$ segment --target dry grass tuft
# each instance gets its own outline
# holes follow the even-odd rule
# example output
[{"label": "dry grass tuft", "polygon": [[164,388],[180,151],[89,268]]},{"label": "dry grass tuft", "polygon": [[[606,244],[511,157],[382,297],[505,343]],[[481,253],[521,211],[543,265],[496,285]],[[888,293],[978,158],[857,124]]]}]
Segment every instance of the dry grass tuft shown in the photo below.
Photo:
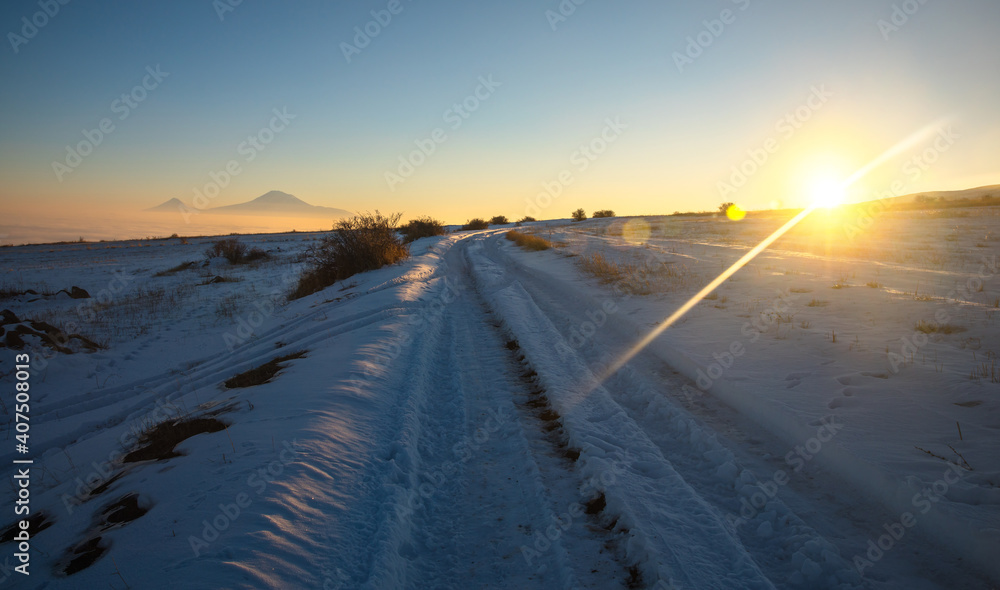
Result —
[{"label": "dry grass tuft", "polygon": [[581,257],[580,263],[583,270],[595,276],[603,283],[611,283],[626,293],[642,295],[652,293],[656,291],[667,291],[681,284],[684,277],[684,269],[671,264],[662,263],[658,265],[625,263],[612,261],[600,253],[593,253]]},{"label": "dry grass tuft", "polygon": [[941,324],[931,321],[919,320],[914,328],[920,332],[927,334],[937,333],[944,334],[949,334],[965,332],[967,328],[951,324]]},{"label": "dry grass tuft", "polygon": [[516,231],[509,231],[506,235],[507,239],[514,242],[519,246],[527,250],[536,251],[541,251],[546,250],[552,247],[552,243],[545,239],[537,236]]}]

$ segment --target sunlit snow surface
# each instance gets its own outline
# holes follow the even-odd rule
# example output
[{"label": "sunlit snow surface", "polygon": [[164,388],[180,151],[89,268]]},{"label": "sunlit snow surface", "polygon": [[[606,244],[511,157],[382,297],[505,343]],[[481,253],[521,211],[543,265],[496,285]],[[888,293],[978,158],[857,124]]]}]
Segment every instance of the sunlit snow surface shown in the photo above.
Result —
[{"label": "sunlit snow surface", "polygon": [[[31,363],[31,513],[44,512],[52,525],[33,536],[30,577],[13,572],[15,544],[3,543],[1,585],[10,587],[539,588],[988,588],[1000,553],[1000,367],[997,210],[983,209],[874,215],[817,212],[729,280],[602,383],[598,377],[685,301],[788,217],[622,219],[543,223],[526,229],[561,245],[545,252],[521,252],[498,231],[460,233],[416,242],[406,263],[357,276],[294,303],[283,299],[302,267],[301,255],[318,233],[241,237],[272,254],[264,263],[235,266],[203,259],[211,238],[30,246],[0,249],[3,290],[39,292],[1,301],[20,321],[42,321],[107,345],[97,352],[36,350]],[[122,463],[140,432],[162,421],[214,417],[227,427],[181,441],[172,459]],[[594,253],[642,271],[632,283],[603,282],[580,267]],[[225,380],[276,358],[303,351],[266,384],[228,389]],[[13,349],[0,357],[7,417],[13,412]],[[99,559],[69,577],[59,573],[89,540]],[[132,495],[142,514],[116,519],[108,508]],[[12,431],[0,455],[8,479],[16,455]],[[4,491],[4,527],[13,522],[14,485]],[[92,299],[73,299],[58,290],[87,289]]]}]

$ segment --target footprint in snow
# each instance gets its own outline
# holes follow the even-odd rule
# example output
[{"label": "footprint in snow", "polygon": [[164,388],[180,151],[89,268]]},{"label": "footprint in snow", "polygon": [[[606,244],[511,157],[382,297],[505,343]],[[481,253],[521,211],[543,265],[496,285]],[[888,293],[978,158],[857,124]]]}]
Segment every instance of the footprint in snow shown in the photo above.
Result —
[{"label": "footprint in snow", "polygon": [[841,376],[836,378],[837,382],[844,386],[861,385],[874,379],[883,380],[888,379],[888,375],[885,373],[867,372],[860,372]]},{"label": "footprint in snow", "polygon": [[810,376],[810,373],[802,372],[795,372],[788,374],[785,378],[786,383],[787,381],[786,388],[791,389],[796,387],[801,384],[803,378]]},{"label": "footprint in snow", "polygon": [[849,386],[856,383],[857,379],[859,375],[856,373],[836,377],[836,381],[840,384],[844,386]]},{"label": "footprint in snow", "polygon": [[845,387],[842,391],[842,397],[834,398],[828,405],[829,408],[834,409],[841,408],[856,407],[862,404],[862,401],[855,395],[860,392],[860,389],[855,387]]}]

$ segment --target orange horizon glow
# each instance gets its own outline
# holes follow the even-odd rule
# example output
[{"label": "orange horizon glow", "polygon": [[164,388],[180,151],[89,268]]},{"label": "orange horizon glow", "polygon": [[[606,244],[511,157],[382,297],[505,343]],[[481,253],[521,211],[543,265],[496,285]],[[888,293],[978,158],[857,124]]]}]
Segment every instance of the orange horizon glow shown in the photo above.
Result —
[{"label": "orange horizon glow", "polygon": [[[313,205],[361,211],[403,212],[403,220],[428,215],[453,226],[473,218],[503,215],[514,221],[528,215],[541,219],[563,219],[581,205],[588,213],[610,207],[618,216],[667,215],[676,211],[716,211],[718,204],[711,195],[698,198],[661,198],[638,178],[619,184],[620,171],[612,168],[573,175],[572,182],[561,184],[551,178],[536,183],[511,181],[516,188],[488,183],[479,187],[475,168],[451,177],[437,169],[412,177],[397,193],[374,190],[370,181],[348,180],[343,183],[352,189],[332,192],[315,183],[298,181],[293,187],[274,186],[263,173],[250,173],[236,178],[208,202],[209,208],[247,202],[273,189],[287,192]],[[72,185],[47,183],[46,191],[38,191],[30,176],[13,179],[7,189],[34,195],[31,199],[10,200],[5,206],[8,220],[0,229],[0,243],[36,243],[45,241],[134,239],[147,236],[200,235],[330,230],[334,219],[301,218],[251,219],[246,217],[198,216],[192,223],[165,214],[152,217],[141,211],[177,197],[190,205],[198,194],[210,194],[208,182],[178,183],[159,189],[143,187],[127,176],[109,185],[101,175],[87,176],[85,169]],[[907,189],[894,197],[921,192],[917,187],[927,183],[900,182],[900,163],[929,148],[956,117],[950,116],[931,122],[847,175],[851,152],[836,150],[836,138],[795,139],[790,143],[802,151],[779,153],[761,169],[733,199],[735,220],[749,211],[825,207],[880,199],[894,183]],[[934,191],[973,187],[929,185]],[[618,192],[632,195],[629,199],[609,198]],[[368,193],[374,196],[353,198],[346,195]],[[475,191],[477,199],[466,198]]]},{"label": "orange horizon glow", "polygon": [[[607,368],[598,378],[594,388],[603,383],[643,350],[712,292],[815,210],[828,204],[835,206],[841,203],[833,203],[829,192],[825,192],[791,219],[759,243],[721,273],[637,342],[634,346],[624,353]],[[846,193],[852,186],[895,156],[936,133],[948,120],[939,120],[924,127],[903,139],[839,182],[826,178],[822,179],[824,192],[832,190],[839,196]],[[728,211],[726,216],[743,218]]]}]

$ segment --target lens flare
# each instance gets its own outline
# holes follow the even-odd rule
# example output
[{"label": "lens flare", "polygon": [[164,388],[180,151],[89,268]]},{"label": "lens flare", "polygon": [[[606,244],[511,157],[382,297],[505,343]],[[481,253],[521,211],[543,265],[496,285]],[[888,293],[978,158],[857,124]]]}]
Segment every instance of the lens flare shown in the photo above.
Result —
[{"label": "lens flare", "polygon": [[740,221],[746,217],[746,211],[739,207],[738,205],[732,204],[726,210],[726,215],[729,220],[734,221]]},{"label": "lens flare", "polygon": [[631,245],[635,246],[647,243],[651,235],[651,228],[648,222],[641,218],[635,218],[627,221],[622,228],[622,235],[624,240]]},{"label": "lens flare", "polygon": [[724,282],[820,206],[824,206],[837,198],[842,199],[847,190],[855,183],[874,169],[919,142],[937,133],[949,119],[945,118],[930,124],[901,141],[886,151],[841,182],[834,180],[823,180],[821,185],[822,191],[809,207],[807,207],[752,249],[702,289],[606,368],[598,378],[597,385],[603,383],[688,312],[706,296],[715,290]]}]

